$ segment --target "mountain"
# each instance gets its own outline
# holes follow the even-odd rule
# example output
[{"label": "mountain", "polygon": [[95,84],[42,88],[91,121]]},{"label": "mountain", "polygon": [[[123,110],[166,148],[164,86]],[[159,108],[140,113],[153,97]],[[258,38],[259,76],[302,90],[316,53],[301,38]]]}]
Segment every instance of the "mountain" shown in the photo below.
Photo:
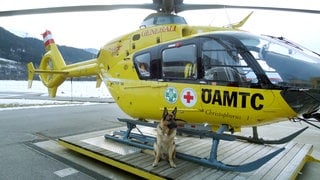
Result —
[{"label": "mountain", "polygon": [[[32,62],[37,66],[39,65],[42,57],[45,52],[43,41],[35,38],[25,37],[21,37],[17,36],[12,33],[1,27],[0,28],[0,79],[8,79],[6,78],[15,79],[26,79],[27,76],[23,76],[27,73],[26,66],[27,63]],[[96,57],[97,50],[92,49],[88,50],[65,46],[58,46],[58,47],[67,64],[79,62],[85,60],[91,59]]]},{"label": "mountain", "polygon": [[97,49],[91,48],[88,48],[84,49],[84,50],[93,54],[98,54],[99,50]]}]

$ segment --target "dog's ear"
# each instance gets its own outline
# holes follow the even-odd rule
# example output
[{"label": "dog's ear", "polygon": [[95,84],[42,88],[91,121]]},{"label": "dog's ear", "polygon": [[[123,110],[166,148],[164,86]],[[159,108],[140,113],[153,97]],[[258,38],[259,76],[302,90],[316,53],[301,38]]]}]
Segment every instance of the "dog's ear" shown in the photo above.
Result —
[{"label": "dog's ear", "polygon": [[172,114],[174,115],[174,119],[176,117],[177,109],[177,107],[175,107],[173,111],[172,110]]},{"label": "dog's ear", "polygon": [[168,115],[168,111],[166,107],[165,106],[162,117],[163,119]]}]

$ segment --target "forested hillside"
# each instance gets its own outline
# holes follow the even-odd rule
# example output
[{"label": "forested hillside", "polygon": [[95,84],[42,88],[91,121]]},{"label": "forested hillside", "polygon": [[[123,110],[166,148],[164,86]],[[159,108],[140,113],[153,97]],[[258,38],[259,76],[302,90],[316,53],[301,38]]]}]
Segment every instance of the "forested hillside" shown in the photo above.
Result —
[{"label": "forested hillside", "polygon": [[[24,38],[17,36],[1,27],[0,28],[0,79],[26,79],[26,64],[29,62],[33,62],[37,66],[38,66],[42,57],[45,52],[43,41],[38,39],[27,37]],[[96,54],[89,52],[85,50],[66,46],[58,46],[59,49],[67,64],[73,63],[94,58],[96,57]],[[12,61],[6,61],[10,59]]]}]

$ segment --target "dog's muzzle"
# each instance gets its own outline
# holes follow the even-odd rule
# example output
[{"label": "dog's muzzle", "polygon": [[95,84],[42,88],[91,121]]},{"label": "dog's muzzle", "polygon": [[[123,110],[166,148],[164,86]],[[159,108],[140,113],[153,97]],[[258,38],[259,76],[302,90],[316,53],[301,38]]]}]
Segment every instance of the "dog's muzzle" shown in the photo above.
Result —
[{"label": "dog's muzzle", "polygon": [[173,120],[169,122],[171,123],[168,124],[168,128],[171,129],[177,128],[177,123]]}]

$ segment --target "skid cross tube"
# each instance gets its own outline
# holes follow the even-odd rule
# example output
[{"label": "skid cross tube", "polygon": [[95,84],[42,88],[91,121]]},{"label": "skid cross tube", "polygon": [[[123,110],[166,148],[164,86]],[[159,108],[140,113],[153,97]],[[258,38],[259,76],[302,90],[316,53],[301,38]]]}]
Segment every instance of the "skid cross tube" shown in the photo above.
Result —
[{"label": "skid cross tube", "polygon": [[[204,135],[207,137],[212,138],[212,143],[209,158],[202,158],[195,156],[178,152],[176,152],[176,158],[182,159],[200,164],[201,165],[222,170],[231,171],[243,172],[247,172],[255,170],[259,168],[271,159],[277,155],[286,148],[281,148],[261,158],[249,163],[238,165],[229,165],[217,160],[217,153],[218,149],[219,141],[222,140],[232,141],[236,139],[235,137],[228,135],[223,134],[224,131],[228,130],[228,125],[221,125],[216,133],[210,132],[203,132],[195,130],[183,130],[184,133],[189,132],[194,135],[198,132],[200,133],[197,135]],[[135,128],[137,128],[136,125],[142,125],[152,127],[156,127],[157,123],[149,123],[142,121],[126,119],[120,119],[118,120],[127,123],[127,131],[117,131],[113,133],[113,135],[106,134],[105,137],[107,139],[137,147],[143,149],[148,149],[153,150],[153,144],[157,139],[154,137],[144,135],[138,128],[138,133],[132,133],[131,131]]]}]

